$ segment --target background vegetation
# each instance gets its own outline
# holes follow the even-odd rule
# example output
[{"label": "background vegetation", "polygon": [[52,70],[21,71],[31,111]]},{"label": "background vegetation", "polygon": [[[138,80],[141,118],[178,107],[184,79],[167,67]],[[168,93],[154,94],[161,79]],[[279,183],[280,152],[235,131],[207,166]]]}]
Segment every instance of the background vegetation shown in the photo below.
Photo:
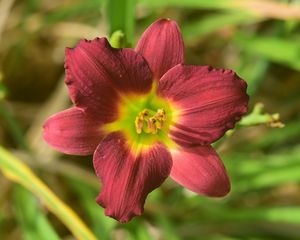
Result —
[{"label": "background vegetation", "polygon": [[[0,239],[52,240],[61,239],[133,239],[144,240],[159,239],[174,240],[185,239],[190,240],[273,239],[300,239],[300,113],[300,1],[234,0],[82,0],[0,0],[0,144],[0,168],[3,174],[0,178]],[[176,20],[181,27],[185,41],[186,63],[233,69],[248,82],[250,98],[250,116],[243,119],[237,128],[214,145],[224,161],[232,180],[232,192],[224,199],[210,199],[192,194],[169,180],[160,188],[151,193],[146,203],[144,215],[124,225],[104,216],[103,211],[94,201],[100,187],[93,171],[91,157],[78,157],[59,154],[46,145],[41,138],[41,125],[48,116],[69,106],[68,94],[63,82],[64,76],[63,64],[65,46],[72,47],[81,38],[93,39],[98,36],[107,36],[119,29],[125,34],[127,46],[134,46],[139,36],[150,23],[160,17],[168,17]]]}]

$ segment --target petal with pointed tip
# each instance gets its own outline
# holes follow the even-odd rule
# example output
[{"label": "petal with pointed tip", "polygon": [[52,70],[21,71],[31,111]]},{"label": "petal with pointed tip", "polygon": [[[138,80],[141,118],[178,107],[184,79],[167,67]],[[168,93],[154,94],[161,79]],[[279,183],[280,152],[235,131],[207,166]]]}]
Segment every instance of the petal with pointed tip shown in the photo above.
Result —
[{"label": "petal with pointed tip", "polygon": [[169,175],[171,168],[172,162],[170,153],[163,145],[158,143],[145,149],[143,149],[138,153],[134,152],[133,147],[128,144],[121,133],[115,132],[107,136],[99,145],[94,154],[94,166],[97,176],[101,179],[103,186],[100,194],[97,198],[98,203],[105,208],[106,215],[110,216],[121,222],[127,222],[133,217],[142,213],[145,200],[147,196],[151,191],[160,186]]},{"label": "petal with pointed tip", "polygon": [[43,136],[46,142],[54,148],[59,151],[67,154],[80,155],[88,155],[92,154],[103,137],[103,134],[101,128],[102,124],[100,120],[93,117],[85,113],[80,109],[74,107],[55,114],[48,119],[43,126],[44,130]]},{"label": "petal with pointed tip", "polygon": [[178,111],[175,113],[177,117],[170,127],[170,137],[178,143],[184,146],[190,146],[199,144],[204,145],[211,143],[222,137],[227,130],[234,127],[235,123],[247,112],[248,98],[246,91],[247,86],[246,82],[239,78],[233,71],[229,70],[214,69],[207,66],[192,66],[178,65],[169,71],[160,79],[157,91],[159,95],[166,98],[178,107]]},{"label": "petal with pointed tip", "polygon": [[66,48],[66,54],[65,64],[66,72],[66,79],[65,81],[68,86],[71,98],[74,103],[78,107],[93,113],[102,115],[106,117],[107,121],[112,121],[116,119],[116,105],[118,101],[120,93],[126,93],[141,94],[150,91],[152,84],[152,73],[147,63],[143,57],[131,49],[115,49],[110,46],[106,38],[98,38],[91,41],[83,40],[79,42],[75,48]]},{"label": "petal with pointed tip", "polygon": [[184,62],[184,50],[182,36],[179,28],[176,22],[168,19],[160,19],[150,25],[143,34],[140,39],[136,47],[136,51],[142,54],[146,59],[157,81],[170,69],[176,65]]},{"label": "petal with pointed tip", "polygon": [[177,182],[188,189],[199,194],[205,195],[213,197],[221,197],[226,195],[230,190],[230,181],[223,164],[217,154],[211,146],[196,146],[198,147],[185,148],[178,150],[172,150],[171,153],[172,154],[173,164],[170,176]]}]

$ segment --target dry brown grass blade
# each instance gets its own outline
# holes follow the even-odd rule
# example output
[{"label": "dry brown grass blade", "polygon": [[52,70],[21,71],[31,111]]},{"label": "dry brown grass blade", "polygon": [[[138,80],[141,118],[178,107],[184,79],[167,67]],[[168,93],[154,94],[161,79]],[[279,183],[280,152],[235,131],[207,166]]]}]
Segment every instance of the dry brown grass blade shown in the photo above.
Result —
[{"label": "dry brown grass blade", "polygon": [[75,164],[70,163],[58,160],[59,153],[52,148],[43,140],[42,135],[43,128],[42,127],[44,122],[49,116],[62,110],[67,108],[70,104],[67,88],[64,82],[64,76],[62,76],[55,90],[52,95],[46,103],[41,106],[40,111],[36,114],[31,126],[27,132],[26,137],[28,143],[33,154],[33,155],[27,154],[29,153],[19,152],[22,157],[29,165],[33,167],[37,167],[51,172],[71,176],[76,176],[95,186],[99,184],[97,179],[95,175],[88,171],[83,169]]},{"label": "dry brown grass blade", "polygon": [[50,98],[45,104],[41,106],[41,109],[35,117],[31,125],[31,127],[28,131],[26,135],[27,141],[37,160],[44,163],[49,162],[55,159],[58,153],[51,148],[46,144],[42,138],[42,127],[45,120],[51,115],[64,109],[68,107],[69,101],[68,92],[63,80],[64,77],[62,77],[58,84],[58,85],[52,96]]},{"label": "dry brown grass blade", "polygon": [[281,3],[277,1],[273,0],[251,0],[247,1],[235,0],[234,3],[234,7],[239,8],[252,13],[258,16],[258,17],[267,18],[283,19],[284,20],[300,19],[300,6],[295,4],[289,4]]},{"label": "dry brown grass blade", "polygon": [[10,12],[15,0],[2,0],[0,3],[0,42],[1,40],[2,34],[4,30],[5,25]]}]

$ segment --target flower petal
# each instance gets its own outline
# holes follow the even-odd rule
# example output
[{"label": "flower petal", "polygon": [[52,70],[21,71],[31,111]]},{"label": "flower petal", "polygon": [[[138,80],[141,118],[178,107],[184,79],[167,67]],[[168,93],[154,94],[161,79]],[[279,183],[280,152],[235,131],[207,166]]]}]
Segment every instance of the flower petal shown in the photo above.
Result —
[{"label": "flower petal", "polygon": [[65,69],[66,67],[66,83],[69,88],[71,98],[77,107],[90,110],[95,113],[105,115],[108,122],[115,118],[115,110],[118,98],[120,93],[144,93],[151,90],[152,82],[152,73],[147,63],[143,57],[131,49],[115,49],[110,46],[106,38],[98,38],[91,41],[83,40],[78,43],[76,47],[72,49],[68,48],[66,50]]},{"label": "flower petal", "polygon": [[213,142],[220,138],[228,129],[233,128],[235,123],[240,120],[241,116],[247,112],[248,96],[246,93],[247,83],[239,78],[233,71],[229,70],[214,69],[207,66],[191,66],[177,65],[165,74],[159,82],[158,90],[158,94],[166,98],[171,102],[178,107],[177,118],[170,128],[170,136],[173,140],[182,145],[187,146],[200,144],[205,145]]},{"label": "flower petal", "polygon": [[179,28],[176,22],[168,19],[160,19],[149,26],[143,34],[140,39],[136,47],[136,51],[142,54],[147,60],[154,75],[157,80],[165,73],[170,69],[176,65],[184,62],[184,50],[182,36]]},{"label": "flower petal", "polygon": [[43,127],[44,129],[43,138],[44,136],[45,141],[58,151],[68,154],[81,155],[87,155],[92,154],[103,137],[101,129],[102,124],[99,119],[95,119],[91,116],[87,114],[80,109],[74,107],[63,111],[56,114],[50,117],[45,123]]},{"label": "flower petal", "polygon": [[100,194],[97,198],[97,202],[106,209],[105,214],[114,218],[121,222],[127,222],[133,217],[142,213],[145,200],[148,194],[163,183],[170,173],[172,162],[170,154],[163,145],[158,143],[143,150],[138,154],[134,152],[133,147],[128,144],[121,133],[115,132],[107,136],[100,144],[94,154],[94,167],[97,175],[101,180],[103,184],[102,190]]},{"label": "flower petal", "polygon": [[230,181],[223,164],[217,154],[212,147],[208,145],[209,146],[200,146],[188,148],[184,148],[177,151],[173,150],[171,151],[173,162],[173,164],[170,176],[177,182],[190,190],[195,192],[201,194],[213,197],[221,197],[226,195],[230,190]]}]

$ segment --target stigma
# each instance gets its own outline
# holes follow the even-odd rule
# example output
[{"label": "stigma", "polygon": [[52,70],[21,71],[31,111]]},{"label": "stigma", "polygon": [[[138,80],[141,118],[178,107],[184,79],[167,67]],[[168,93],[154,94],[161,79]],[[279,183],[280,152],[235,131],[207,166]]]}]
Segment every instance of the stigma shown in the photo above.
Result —
[{"label": "stigma", "polygon": [[164,123],[166,120],[166,113],[164,109],[158,109],[156,112],[148,109],[145,109],[139,113],[135,120],[136,133],[140,134],[143,132],[150,134],[157,134],[158,130],[158,129],[162,129],[164,127]]}]

